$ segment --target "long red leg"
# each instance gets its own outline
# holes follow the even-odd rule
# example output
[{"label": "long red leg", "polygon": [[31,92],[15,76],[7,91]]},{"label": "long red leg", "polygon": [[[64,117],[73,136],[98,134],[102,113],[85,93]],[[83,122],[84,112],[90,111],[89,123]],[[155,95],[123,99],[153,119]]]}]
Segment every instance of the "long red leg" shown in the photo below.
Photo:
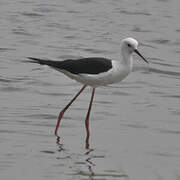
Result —
[{"label": "long red leg", "polygon": [[86,137],[86,147],[88,150],[89,146],[89,138],[90,134],[89,129],[89,121],[90,113],[91,109],[94,96],[95,92],[95,88],[93,88],[90,102],[89,107],[86,118],[85,123],[87,136]]},{"label": "long red leg", "polygon": [[63,116],[63,115],[65,112],[74,101],[81,93],[86,87],[88,85],[84,85],[81,89],[75,96],[66,106],[59,114],[57,123],[55,131],[55,135],[58,136],[57,133],[58,129],[60,125],[61,120]]}]

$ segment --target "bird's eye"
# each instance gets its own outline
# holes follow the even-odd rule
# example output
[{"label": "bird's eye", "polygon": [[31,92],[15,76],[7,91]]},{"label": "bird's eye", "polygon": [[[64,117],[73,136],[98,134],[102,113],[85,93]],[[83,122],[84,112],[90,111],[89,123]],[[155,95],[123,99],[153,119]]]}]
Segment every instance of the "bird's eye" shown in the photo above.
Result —
[{"label": "bird's eye", "polygon": [[129,47],[131,47],[131,45],[129,44],[126,45]]}]

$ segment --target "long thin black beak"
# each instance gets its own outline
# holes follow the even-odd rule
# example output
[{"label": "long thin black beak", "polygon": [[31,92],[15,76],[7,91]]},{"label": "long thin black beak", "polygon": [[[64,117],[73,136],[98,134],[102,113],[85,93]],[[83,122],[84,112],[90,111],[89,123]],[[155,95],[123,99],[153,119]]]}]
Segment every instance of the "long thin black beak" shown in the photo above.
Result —
[{"label": "long thin black beak", "polygon": [[140,54],[140,52],[136,49],[133,51],[140,56],[146,63],[150,63]]}]

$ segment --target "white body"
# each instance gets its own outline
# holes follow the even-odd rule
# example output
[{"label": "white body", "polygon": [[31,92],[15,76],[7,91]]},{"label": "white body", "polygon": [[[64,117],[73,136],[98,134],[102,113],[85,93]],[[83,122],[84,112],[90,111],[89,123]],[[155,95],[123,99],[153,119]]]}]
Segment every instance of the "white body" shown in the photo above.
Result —
[{"label": "white body", "polygon": [[132,68],[132,59],[131,61],[130,59],[128,64],[125,64],[120,61],[116,61],[112,60],[112,67],[109,71],[97,74],[73,74],[64,70],[59,70],[62,72],[66,75],[72,79],[73,79],[83,84],[85,84],[93,87],[104,86],[110,84],[116,83],[121,81],[122,80],[131,72]]}]

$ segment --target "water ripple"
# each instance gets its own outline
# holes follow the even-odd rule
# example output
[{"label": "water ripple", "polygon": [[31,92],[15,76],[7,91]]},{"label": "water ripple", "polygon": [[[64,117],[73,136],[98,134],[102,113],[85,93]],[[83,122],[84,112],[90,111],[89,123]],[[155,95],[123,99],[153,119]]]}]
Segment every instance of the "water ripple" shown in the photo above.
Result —
[{"label": "water ripple", "polygon": [[131,15],[139,15],[150,16],[153,14],[143,11],[136,11],[134,12],[126,10],[120,10],[121,15],[122,14]]},{"label": "water ripple", "polygon": [[31,12],[23,12],[21,13],[24,17],[25,16],[33,18],[45,16],[39,13]]},{"label": "water ripple", "polygon": [[155,40],[151,40],[148,42],[159,44],[170,44],[171,41],[168,39],[153,39]]},{"label": "water ripple", "polygon": [[56,115],[46,114],[31,114],[29,115],[23,115],[20,117],[27,117],[33,119],[55,119],[58,117]]},{"label": "water ripple", "polygon": [[0,48],[0,52],[4,52],[13,50],[17,50],[14,48]]},{"label": "water ripple", "polygon": [[127,174],[123,174],[115,173],[117,174],[113,173],[97,173],[91,172],[93,173],[85,171],[84,171],[80,171],[76,174],[73,175],[77,175],[85,176],[96,177],[110,177],[117,178],[124,177],[128,177],[128,175]]},{"label": "water ripple", "polygon": [[179,76],[180,78],[180,72],[173,71],[163,70],[155,68],[151,68],[150,66],[149,71],[150,72],[151,72],[159,74],[163,74],[173,76]]},{"label": "water ripple", "polygon": [[135,27],[131,29],[131,31],[136,32],[141,32],[146,33],[151,32],[153,31],[143,29],[139,27],[135,26]]},{"label": "water ripple", "polygon": [[0,88],[0,91],[8,92],[12,92],[14,91],[17,92],[15,91],[19,92],[27,90],[26,88],[16,87],[2,87],[4,88]]}]

